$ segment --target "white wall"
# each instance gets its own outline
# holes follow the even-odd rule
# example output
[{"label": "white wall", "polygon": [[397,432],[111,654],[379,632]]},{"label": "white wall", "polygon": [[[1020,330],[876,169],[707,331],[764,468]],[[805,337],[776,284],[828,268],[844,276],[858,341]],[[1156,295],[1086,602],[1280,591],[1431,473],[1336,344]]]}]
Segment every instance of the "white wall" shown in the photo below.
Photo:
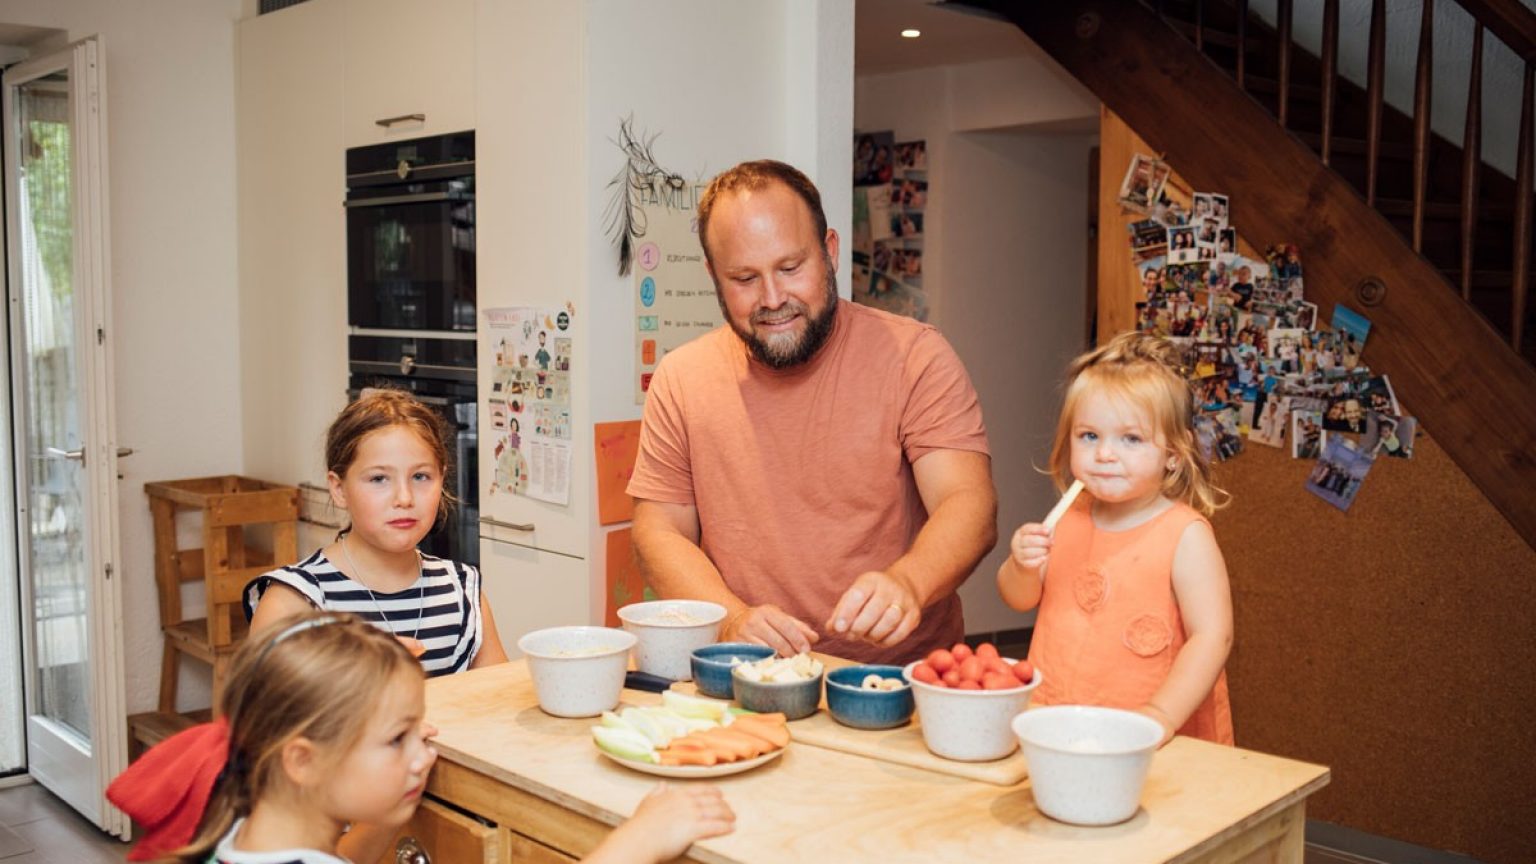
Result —
[{"label": "white wall", "polygon": [[[72,40],[97,33],[104,39],[108,120],[108,157],[118,438],[136,453],[122,461],[119,493],[128,706],[130,712],[152,709],[158,693],[160,643],[149,515],[144,482],[241,471],[241,457],[235,237],[234,24],[240,12],[240,0],[2,0],[0,23],[65,29]],[[185,701],[208,697],[191,686]]]},{"label": "white wall", "polygon": [[[774,3],[724,4],[707,0],[669,0],[637,4],[623,0],[592,0],[588,31],[589,81],[586,257],[590,292],[590,336],[593,346],[612,346],[604,370],[592,376],[592,423],[640,418],[641,407],[634,403],[634,276],[618,276],[616,250],[604,233],[604,217],[611,190],[606,186],[624,162],[615,143],[620,119],[632,115],[637,133],[657,134],[652,152],[663,166],[699,183],[744,160],[770,158],[791,162],[806,172],[822,191],[829,226],[848,236],[851,223],[851,183],[853,10],[847,0],[790,0]],[[603,585],[602,544],[593,544],[593,585]],[[601,620],[602,591],[594,591],[594,620]],[[848,274],[848,252],[845,244],[838,272]],[[595,537],[602,537],[595,508],[590,518]],[[590,439],[578,458],[591,460]]]},{"label": "white wall", "polygon": [[929,295],[932,318],[962,357],[979,393],[988,430],[999,497],[999,545],[961,589],[968,633],[1026,627],[1034,616],[1008,611],[998,596],[993,575],[1006,554],[1006,539],[1021,522],[1042,517],[1056,498],[1049,480],[1035,470],[1048,455],[1059,399],[1059,375],[1067,360],[1081,349],[1087,291],[1089,149],[1095,136],[1082,130],[1097,130],[1098,103],[1052,63],[1029,55],[1021,58],[857,78],[854,125],[861,130],[895,130],[897,140],[926,139],[930,183],[924,243],[924,286]]}]

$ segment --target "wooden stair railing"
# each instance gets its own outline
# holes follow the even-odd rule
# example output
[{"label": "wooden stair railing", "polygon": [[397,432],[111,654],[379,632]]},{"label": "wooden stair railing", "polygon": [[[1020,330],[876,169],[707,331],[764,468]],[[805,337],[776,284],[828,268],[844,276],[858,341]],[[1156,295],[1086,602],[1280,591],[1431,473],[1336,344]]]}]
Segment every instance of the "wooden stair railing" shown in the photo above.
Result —
[{"label": "wooden stair railing", "polygon": [[[1233,222],[1260,241],[1298,243],[1306,259],[1308,297],[1326,311],[1339,302],[1357,308],[1374,322],[1366,360],[1392,377],[1396,390],[1429,431],[1528,543],[1536,547],[1536,370],[1513,350],[1520,337],[1506,339],[1469,305],[1435,265],[1420,255],[1342,176],[1326,166],[1216,64],[1183,40],[1160,37],[1169,30],[1156,11],[1132,0],[1061,0],[980,0],[968,3],[1007,17],[1126,122],[1196,188],[1231,193]],[[1517,255],[1528,255],[1530,222],[1530,68],[1528,62],[1519,191],[1514,210]],[[1513,279],[1517,323],[1524,315],[1522,288],[1530,271],[1517,260]],[[1370,162],[1375,166],[1381,146],[1379,110],[1371,111]],[[1375,74],[1369,103],[1379,105],[1382,78]],[[1427,205],[1414,195],[1415,222],[1422,224]],[[1206,45],[1211,42],[1209,15],[1200,20]],[[1490,31],[1524,32],[1506,21]],[[1282,78],[1279,88],[1285,103],[1290,85]],[[1240,57],[1245,52],[1246,36],[1236,40]],[[1250,81],[1254,67],[1240,60]]]}]

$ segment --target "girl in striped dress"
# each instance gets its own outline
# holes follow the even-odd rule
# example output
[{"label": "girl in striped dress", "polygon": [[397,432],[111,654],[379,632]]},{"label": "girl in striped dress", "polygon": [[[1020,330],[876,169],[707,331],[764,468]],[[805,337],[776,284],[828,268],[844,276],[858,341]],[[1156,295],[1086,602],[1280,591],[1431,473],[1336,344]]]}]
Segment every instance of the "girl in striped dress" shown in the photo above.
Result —
[{"label": "girl in striped dress", "polygon": [[351,516],[351,524],[330,544],[298,563],[267,572],[246,585],[244,604],[254,634],[294,612],[316,609],[352,613],[396,635],[420,660],[429,677],[507,661],[507,657],[481,589],[480,575],[475,566],[421,554],[416,547],[445,512],[444,476],[451,469],[446,431],[438,415],[401,390],[371,391],[342,410],[328,431],[325,454],[332,501]]}]

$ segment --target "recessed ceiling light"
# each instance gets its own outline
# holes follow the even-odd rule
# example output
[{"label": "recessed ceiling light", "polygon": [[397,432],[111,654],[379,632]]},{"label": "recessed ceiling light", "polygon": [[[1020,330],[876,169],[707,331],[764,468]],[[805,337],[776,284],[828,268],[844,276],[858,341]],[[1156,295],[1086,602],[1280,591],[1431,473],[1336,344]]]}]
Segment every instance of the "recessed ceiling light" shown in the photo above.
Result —
[{"label": "recessed ceiling light", "polygon": [[901,31],[901,37],[912,39],[918,38],[921,34],[921,30],[909,28]]}]

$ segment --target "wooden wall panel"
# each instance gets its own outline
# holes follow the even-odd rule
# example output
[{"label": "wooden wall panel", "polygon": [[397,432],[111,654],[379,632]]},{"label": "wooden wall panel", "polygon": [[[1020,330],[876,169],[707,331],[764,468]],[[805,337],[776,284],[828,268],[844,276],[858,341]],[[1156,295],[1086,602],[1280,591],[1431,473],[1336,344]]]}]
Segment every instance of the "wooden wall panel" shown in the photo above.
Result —
[{"label": "wooden wall panel", "polygon": [[[1433,848],[1456,850],[1494,863],[1536,861],[1536,835],[1526,802],[1536,799],[1536,592],[1536,553],[1429,436],[1421,433],[1412,460],[1379,459],[1348,514],[1338,511],[1303,488],[1310,462],[1291,460],[1288,452],[1256,445],[1218,468],[1218,479],[1233,493],[1233,504],[1212,520],[1232,575],[1237,641],[1228,667],[1238,745],[1330,765],[1333,782],[1312,799],[1308,816]],[[1123,213],[1113,199],[1133,152],[1154,152],[1107,109],[1101,134],[1099,316],[1101,338],[1130,327],[1139,288],[1124,228],[1135,216]],[[1239,235],[1240,252],[1255,257],[1248,240],[1279,241]],[[1176,175],[1169,183],[1188,194],[1188,186]]]}]

